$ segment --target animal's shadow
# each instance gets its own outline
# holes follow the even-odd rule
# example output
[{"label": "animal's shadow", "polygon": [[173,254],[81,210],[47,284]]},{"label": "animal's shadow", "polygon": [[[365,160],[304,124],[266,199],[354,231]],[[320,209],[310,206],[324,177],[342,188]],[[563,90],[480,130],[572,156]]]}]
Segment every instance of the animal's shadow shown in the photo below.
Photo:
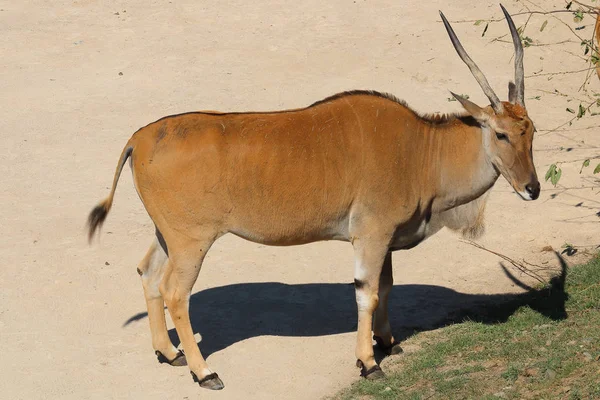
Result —
[{"label": "animal's shadow", "polygon": [[[289,336],[321,336],[355,331],[357,319],[354,284],[341,284],[323,283],[290,285],[274,282],[237,284],[207,289],[191,295],[190,310],[193,331],[202,335],[201,350],[206,357],[242,340],[264,335]],[[569,294],[565,293],[566,263],[558,255],[563,273],[552,279],[546,287],[539,289],[528,287],[514,277],[502,266],[509,279],[529,291],[517,294],[465,294],[441,286],[412,284],[394,286],[389,298],[390,320],[396,338],[400,341],[418,331],[430,330],[467,320],[493,324],[504,322],[520,307],[526,306],[554,320],[560,320],[568,317],[564,306]],[[146,312],[133,315],[125,324],[147,317]],[[169,333],[175,345],[179,343],[176,333],[173,328]]]}]

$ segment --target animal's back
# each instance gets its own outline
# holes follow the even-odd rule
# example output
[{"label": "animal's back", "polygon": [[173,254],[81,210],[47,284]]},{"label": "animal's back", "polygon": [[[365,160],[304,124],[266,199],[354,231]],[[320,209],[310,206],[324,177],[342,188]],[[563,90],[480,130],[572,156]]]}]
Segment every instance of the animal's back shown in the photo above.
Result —
[{"label": "animal's back", "polygon": [[147,126],[134,135],[133,168],[137,189],[153,220],[177,220],[177,224],[195,225],[218,224],[223,231],[229,231],[251,240],[269,244],[293,244],[325,239],[347,239],[347,220],[353,201],[369,195],[375,200],[386,198],[385,193],[398,183],[394,165],[405,172],[407,166],[398,165],[397,153],[410,144],[409,109],[385,97],[367,94],[357,94],[335,98],[304,109],[267,113],[191,113],[165,118]]}]

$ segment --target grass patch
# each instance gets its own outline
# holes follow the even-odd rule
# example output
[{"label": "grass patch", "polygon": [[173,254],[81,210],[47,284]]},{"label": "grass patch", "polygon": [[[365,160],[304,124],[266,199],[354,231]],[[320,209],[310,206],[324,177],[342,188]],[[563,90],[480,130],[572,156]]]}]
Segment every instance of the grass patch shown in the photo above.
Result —
[{"label": "grass patch", "polygon": [[386,365],[387,379],[373,382],[362,380],[337,395],[336,399],[536,399],[600,399],[600,261],[598,256],[588,263],[569,269],[565,279],[554,279],[551,286],[534,290],[530,304],[519,307],[502,323],[468,321],[432,331],[415,334],[407,342],[421,349],[397,358]]}]

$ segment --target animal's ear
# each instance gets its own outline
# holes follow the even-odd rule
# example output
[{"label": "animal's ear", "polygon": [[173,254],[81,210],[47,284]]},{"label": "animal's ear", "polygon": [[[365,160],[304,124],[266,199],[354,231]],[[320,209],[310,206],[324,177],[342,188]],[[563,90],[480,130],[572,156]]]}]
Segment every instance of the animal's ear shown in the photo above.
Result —
[{"label": "animal's ear", "polygon": [[516,86],[514,82],[510,81],[508,85],[508,98],[510,103],[515,104],[517,99]]},{"label": "animal's ear", "polygon": [[474,103],[461,96],[451,92],[454,98],[459,101],[468,114],[475,118],[478,122],[485,123],[490,119],[490,116],[485,110]]}]

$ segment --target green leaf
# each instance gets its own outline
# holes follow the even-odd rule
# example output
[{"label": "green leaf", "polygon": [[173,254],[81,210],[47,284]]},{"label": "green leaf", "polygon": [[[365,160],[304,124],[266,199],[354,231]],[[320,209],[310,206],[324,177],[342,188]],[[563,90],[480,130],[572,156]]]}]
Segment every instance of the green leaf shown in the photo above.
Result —
[{"label": "green leaf", "polygon": [[556,169],[556,164],[551,164],[549,167],[548,171],[546,173],[545,178],[546,183],[554,173],[555,175]]},{"label": "green leaf", "polygon": [[578,10],[572,14],[574,14],[574,22],[580,22],[582,21],[584,17],[583,12],[582,10]]},{"label": "green leaf", "polygon": [[598,164],[595,168],[593,172],[593,174],[597,174],[600,173],[600,164]]},{"label": "green leaf", "polygon": [[562,174],[562,169],[558,168],[556,164],[551,164],[545,176],[545,181],[546,181],[550,180],[554,187],[558,182]]},{"label": "green leaf", "polygon": [[580,118],[585,115],[586,109],[580,104],[578,108],[577,118]]},{"label": "green leaf", "polygon": [[586,159],[583,163],[583,167],[588,167],[590,163],[590,159]]},{"label": "green leaf", "polygon": [[484,21],[482,20],[478,20],[476,21],[475,21],[474,25],[477,26],[478,26]]},{"label": "green leaf", "polygon": [[556,173],[551,177],[551,181],[554,186],[556,186],[560,179],[562,172],[562,171],[559,167],[556,171]]},{"label": "green leaf", "polygon": [[489,26],[489,23],[486,23],[486,25],[483,31],[482,36],[483,37],[486,33]]},{"label": "green leaf", "polygon": [[540,29],[540,33],[541,32],[544,30],[547,25],[548,21],[546,20],[545,20],[542,25]]},{"label": "green leaf", "polygon": [[574,113],[576,112],[572,109],[567,107],[566,110],[566,111],[570,113]]}]

